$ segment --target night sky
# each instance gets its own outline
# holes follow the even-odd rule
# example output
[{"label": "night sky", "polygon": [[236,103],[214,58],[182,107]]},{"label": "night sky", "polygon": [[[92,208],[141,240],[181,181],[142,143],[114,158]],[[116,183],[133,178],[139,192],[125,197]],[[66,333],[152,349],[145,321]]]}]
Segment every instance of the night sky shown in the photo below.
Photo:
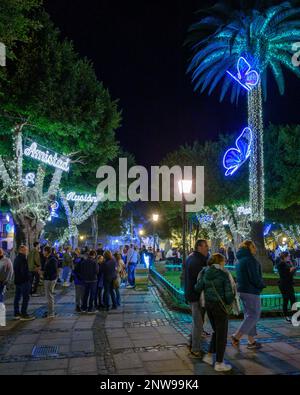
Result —
[{"label": "night sky", "polygon": [[[195,11],[212,2],[200,0],[144,0],[140,1],[128,0],[50,0],[45,2],[46,9],[64,37],[71,39],[80,55],[85,56],[93,62],[98,78],[103,81],[114,99],[119,99],[119,105],[123,112],[122,126],[117,133],[117,137],[125,149],[134,154],[138,165],[146,165],[158,164],[168,152],[177,149],[179,145],[197,140],[216,139],[219,133],[239,132],[246,122],[246,105],[242,99],[237,107],[229,102],[229,97],[220,105],[217,91],[210,97],[205,94],[194,93],[190,78],[186,73],[189,56],[189,51],[183,46],[188,27],[196,20]],[[277,87],[271,82],[269,86],[269,99],[265,106],[265,123],[299,123],[299,80],[286,72],[287,83],[285,96],[280,97]]]}]

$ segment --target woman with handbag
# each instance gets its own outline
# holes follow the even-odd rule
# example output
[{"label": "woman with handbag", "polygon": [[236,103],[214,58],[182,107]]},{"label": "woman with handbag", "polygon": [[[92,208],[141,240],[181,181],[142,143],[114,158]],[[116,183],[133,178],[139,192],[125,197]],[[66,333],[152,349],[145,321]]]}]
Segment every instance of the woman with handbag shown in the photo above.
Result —
[{"label": "woman with handbag", "polygon": [[[209,352],[203,357],[203,361],[214,367],[217,372],[226,372],[232,369],[231,365],[224,362],[224,356],[227,342],[228,326],[228,318],[232,311],[232,307],[236,294],[233,282],[230,278],[230,274],[224,269],[225,263],[225,257],[221,254],[217,253],[212,255],[208,262],[208,267],[204,268],[201,276],[194,289],[201,295],[204,292],[205,306],[211,325],[213,329],[213,333],[209,348]],[[214,366],[213,354],[216,354],[216,361]]]}]

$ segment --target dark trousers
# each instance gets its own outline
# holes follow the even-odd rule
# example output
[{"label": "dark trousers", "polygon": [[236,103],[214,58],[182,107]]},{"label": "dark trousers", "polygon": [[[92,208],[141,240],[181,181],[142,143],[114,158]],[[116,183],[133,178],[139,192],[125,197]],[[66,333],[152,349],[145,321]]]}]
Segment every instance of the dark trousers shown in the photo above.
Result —
[{"label": "dark trousers", "polygon": [[37,291],[39,284],[40,280],[40,276],[38,272],[36,271],[32,271],[31,273],[30,271],[31,279],[31,294],[35,294]]},{"label": "dark trousers", "polygon": [[30,295],[31,285],[30,281],[26,283],[16,285],[15,293],[14,306],[14,314],[16,315],[20,314],[20,310],[19,306],[21,298],[22,298],[21,314],[26,316]]},{"label": "dark trousers", "polygon": [[135,286],[135,272],[136,264],[132,263],[129,263],[128,268],[128,282],[131,286]]},{"label": "dark trousers", "polygon": [[113,280],[105,282],[104,283],[104,303],[107,309],[110,305],[110,297],[112,302],[113,307],[116,307],[117,305],[115,291],[113,285]]},{"label": "dark trousers", "polygon": [[102,292],[103,294],[103,287],[99,287],[99,285],[96,290],[94,303],[96,308],[97,307],[103,306],[104,302],[103,304]]},{"label": "dark trousers", "polygon": [[211,340],[209,350],[210,353],[216,353],[216,362],[223,362],[227,341],[228,329],[228,316],[222,309],[219,304],[215,303],[206,303],[206,309],[213,331],[212,339]]},{"label": "dark trousers", "polygon": [[292,285],[288,286],[281,285],[279,286],[283,299],[283,313],[286,318],[288,315],[288,304],[290,301],[291,306],[291,308],[296,301],[296,299],[294,289]]},{"label": "dark trousers", "polygon": [[84,288],[84,294],[83,299],[82,310],[85,311],[88,309],[88,311],[92,311],[95,298],[95,296],[97,288],[97,283],[95,282],[91,282],[89,283],[85,283]]}]

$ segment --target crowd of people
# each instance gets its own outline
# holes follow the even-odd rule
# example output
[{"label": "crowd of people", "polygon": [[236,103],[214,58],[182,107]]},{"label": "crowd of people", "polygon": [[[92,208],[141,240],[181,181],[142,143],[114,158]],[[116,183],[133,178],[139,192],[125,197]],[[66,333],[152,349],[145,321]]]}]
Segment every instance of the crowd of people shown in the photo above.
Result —
[{"label": "crowd of people", "polygon": [[147,249],[144,245],[141,249],[134,245],[127,245],[113,253],[109,250],[104,250],[101,243],[96,250],[87,248],[81,249],[77,248],[73,250],[70,246],[55,248],[48,245],[41,247],[39,242],[35,242],[29,252],[27,246],[21,245],[13,262],[5,254],[0,248],[0,303],[4,302],[5,290],[13,279],[15,286],[14,311],[14,318],[25,321],[34,320],[35,316],[27,314],[30,297],[40,296],[39,290],[42,284],[47,303],[47,311],[44,316],[51,318],[56,317],[55,306],[55,287],[59,284],[63,287],[68,287],[74,281],[75,293],[75,313],[93,313],[101,309],[117,309],[121,304],[120,287],[135,288],[135,271],[138,264],[150,267],[157,258],[159,250],[153,253],[151,246]]},{"label": "crowd of people", "polygon": [[[190,348],[192,354],[210,365],[214,366],[215,370],[225,372],[231,370],[232,366],[224,361],[228,332],[228,317],[233,314],[237,315],[241,312],[240,301],[242,301],[244,318],[239,327],[231,336],[231,341],[234,348],[239,348],[241,338],[246,335],[248,339],[247,349],[252,350],[258,350],[263,346],[256,340],[257,332],[257,324],[261,315],[261,300],[260,295],[266,286],[263,279],[261,265],[255,257],[257,251],[254,243],[248,240],[243,242],[237,252],[236,275],[236,283],[229,271],[225,267],[227,259],[223,254],[219,253],[209,255],[209,247],[206,240],[197,240],[194,252],[187,258],[185,270],[185,292],[186,300],[190,303],[192,312],[192,330]],[[279,288],[283,297],[283,313],[286,320],[291,323],[291,318],[288,309],[288,303],[294,304],[296,300],[293,284],[293,278],[296,272],[296,267],[292,264],[289,252],[281,252],[276,263],[279,275]],[[213,330],[208,353],[204,354],[202,350],[202,344],[203,324],[207,315]]]}]

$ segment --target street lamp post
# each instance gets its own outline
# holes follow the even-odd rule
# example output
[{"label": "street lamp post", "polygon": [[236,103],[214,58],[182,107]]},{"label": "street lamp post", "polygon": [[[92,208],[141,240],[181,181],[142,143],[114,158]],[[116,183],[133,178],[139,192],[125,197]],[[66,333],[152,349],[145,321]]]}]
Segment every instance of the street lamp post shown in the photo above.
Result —
[{"label": "street lamp post", "polygon": [[192,180],[185,180],[183,179],[178,182],[179,191],[182,196],[182,228],[183,246],[182,267],[181,282],[181,286],[182,290],[184,287],[185,279],[185,275],[186,253],[186,194],[190,194],[192,187]]},{"label": "street lamp post", "polygon": [[158,214],[154,214],[152,215],[153,227],[153,252],[155,252],[155,239],[156,223],[157,223],[159,219],[159,215]]}]

